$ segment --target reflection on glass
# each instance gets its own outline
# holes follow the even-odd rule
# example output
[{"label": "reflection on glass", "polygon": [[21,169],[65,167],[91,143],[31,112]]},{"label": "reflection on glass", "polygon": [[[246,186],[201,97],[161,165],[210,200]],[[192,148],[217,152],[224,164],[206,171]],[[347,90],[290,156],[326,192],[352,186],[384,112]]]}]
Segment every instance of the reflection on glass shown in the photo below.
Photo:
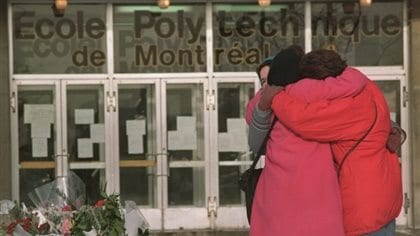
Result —
[{"label": "reflection on glass", "polygon": [[[18,123],[19,157],[19,163],[22,167],[19,171],[19,184],[20,192],[19,200],[29,206],[33,206],[32,201],[28,198],[28,193],[32,191],[36,188],[54,179],[54,161],[56,132],[55,131],[55,95],[53,86],[18,86]],[[44,169],[37,169],[40,165]]]},{"label": "reflection on glass", "polygon": [[[232,127],[229,127],[229,122],[245,122],[246,105],[254,94],[254,85],[250,83],[249,84],[241,83],[220,83],[218,86],[218,117],[219,149],[219,181],[220,205],[234,204],[241,204],[241,192],[238,185],[238,178],[240,174],[246,166],[241,165],[240,161],[248,161],[250,157],[247,153],[248,152],[247,139],[247,133],[245,124],[236,127],[242,127],[243,130],[232,131]],[[227,146],[222,148],[220,143],[225,141],[220,139],[226,134],[231,134],[231,140],[233,140],[231,147]],[[237,165],[224,166],[223,162],[239,161]],[[239,144],[243,144],[241,148],[237,149]],[[241,136],[237,134],[241,132]]]},{"label": "reflection on glass", "polygon": [[[102,85],[69,85],[67,88],[67,112],[68,142],[69,162],[78,162],[105,161],[105,146],[104,107],[103,103],[104,99],[104,89]],[[82,180],[85,184],[88,201],[92,202],[100,198],[100,192],[105,190],[105,173],[104,169],[72,169]]]},{"label": "reflection on glass", "polygon": [[206,67],[206,39],[205,34],[206,30],[205,19],[205,4],[191,4],[187,5],[178,5],[174,4],[168,9],[164,11],[154,4],[152,5],[141,5],[129,6],[123,5],[114,7],[114,25],[115,71],[122,73],[150,73],[173,72],[204,72]]},{"label": "reflection on glass", "polygon": [[155,177],[156,165],[156,122],[154,85],[131,85],[120,85],[118,90],[119,116],[119,139],[120,161],[120,192],[122,201],[129,200],[133,200],[139,205],[148,206],[152,207],[156,205],[156,181]]},{"label": "reflection on glass", "polygon": [[261,8],[254,4],[243,4],[234,3],[230,4],[214,4],[213,13],[213,32],[214,42],[213,46],[214,60],[214,71],[220,72],[231,71],[255,71],[255,67],[267,57],[271,55],[275,55],[278,51],[292,44],[304,46],[304,3],[299,3],[271,4],[271,6],[266,8]]},{"label": "reflection on glass", "polygon": [[374,1],[370,7],[366,7],[360,8],[358,4],[354,2],[338,2],[318,3],[311,4],[312,8],[312,45],[313,49],[326,48],[337,50],[347,61],[348,65],[367,66],[403,65],[403,2],[393,1]]},{"label": "reflection on glass", "polygon": [[13,36],[14,72],[24,74],[85,73],[102,73],[106,71],[106,9],[105,5],[70,5],[65,11],[64,17],[54,17],[51,7],[52,2],[48,4],[24,5],[16,4],[12,5],[13,29]]},{"label": "reflection on glass", "polygon": [[55,148],[55,107],[54,103],[55,97],[52,86],[20,86],[18,92],[18,117],[19,161],[53,161],[53,157]]},{"label": "reflection on glass", "polygon": [[76,169],[78,170],[73,170],[81,179],[85,185],[86,189],[87,200],[86,201],[87,204],[95,204],[98,199],[102,199],[101,192],[105,192],[105,173],[104,169]]},{"label": "reflection on glass", "polygon": [[72,85],[67,87],[67,114],[68,148],[71,161],[104,161],[105,155],[105,141],[104,112],[103,105],[104,97],[103,86],[99,85]]},{"label": "reflection on glass", "polygon": [[169,194],[168,205],[173,206],[183,206],[192,205],[198,207],[204,206],[205,202],[204,194],[205,190],[204,185],[205,172],[204,168],[199,167],[189,168],[179,168],[171,168],[170,173],[168,180],[168,189]]},{"label": "reflection on glass", "polygon": [[[205,203],[205,178],[204,159],[204,139],[203,88],[201,84],[197,84],[191,85],[187,84],[179,85],[167,84],[167,112],[168,146],[168,155],[170,171],[170,175],[168,181],[168,204],[172,206],[181,205],[203,206]],[[194,163],[200,167],[183,167],[187,162]]]},{"label": "reflection on glass", "polygon": [[379,86],[383,93],[385,97],[389,107],[391,119],[395,122],[401,124],[401,110],[400,103],[401,99],[400,90],[400,82],[398,81],[375,81],[375,83]]},{"label": "reflection on glass", "polygon": [[19,174],[20,184],[20,193],[19,200],[24,203],[28,206],[34,206],[33,202],[29,198],[28,194],[36,188],[41,186],[53,180],[54,180],[54,169],[21,169]]}]

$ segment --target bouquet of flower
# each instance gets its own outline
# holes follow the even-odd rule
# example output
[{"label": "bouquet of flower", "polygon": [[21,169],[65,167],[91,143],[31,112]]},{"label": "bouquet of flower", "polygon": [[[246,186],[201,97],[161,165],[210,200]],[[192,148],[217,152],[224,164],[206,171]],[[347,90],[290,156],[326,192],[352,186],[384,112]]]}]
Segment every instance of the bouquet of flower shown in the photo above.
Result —
[{"label": "bouquet of flower", "polygon": [[97,235],[124,235],[125,231],[124,224],[124,218],[122,213],[120,204],[119,195],[114,193],[115,194],[108,195],[102,192],[103,199],[96,202],[96,204],[92,206],[88,205],[82,206],[79,210],[74,213],[73,220],[72,234],[76,235],[80,235],[85,232],[95,231]]},{"label": "bouquet of flower", "polygon": [[135,202],[127,201],[125,212],[122,210],[119,195],[114,193],[109,195],[105,193],[101,194],[102,198],[93,205],[84,205],[85,197],[85,185],[75,173],[69,171],[69,177],[59,177],[51,182],[34,189],[29,196],[36,207],[36,211],[23,205],[15,204],[15,206],[9,206],[7,211],[11,219],[7,227],[7,234],[23,236],[52,234],[68,236],[71,235],[85,235],[89,233],[96,235],[116,236],[128,234],[128,236],[137,235],[148,235],[148,223],[137,207]]},{"label": "bouquet of flower", "polygon": [[29,195],[29,197],[37,208],[39,214],[40,220],[47,223],[49,225],[51,233],[63,235],[70,235],[73,210],[77,210],[84,204],[85,198],[85,186],[81,179],[73,172],[69,171],[69,175],[65,177],[57,177],[55,180],[34,189]]},{"label": "bouquet of flower", "polygon": [[49,225],[46,223],[39,223],[39,217],[37,216],[37,212],[35,212],[31,209],[26,208],[24,203],[22,207],[16,203],[15,206],[9,211],[12,221],[8,224],[7,229],[7,234],[12,234],[18,232],[22,232],[17,235],[21,235],[23,232],[27,232],[29,236],[30,235],[47,234],[49,231]]}]

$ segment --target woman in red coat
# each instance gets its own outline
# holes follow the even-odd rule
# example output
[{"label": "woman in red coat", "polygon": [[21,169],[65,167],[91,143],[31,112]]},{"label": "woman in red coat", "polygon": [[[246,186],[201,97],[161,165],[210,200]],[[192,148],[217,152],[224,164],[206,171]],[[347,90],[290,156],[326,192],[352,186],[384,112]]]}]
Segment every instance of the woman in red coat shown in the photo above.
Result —
[{"label": "woman in red coat", "polygon": [[[287,89],[274,97],[271,107],[278,119],[282,123],[304,139],[322,142],[330,142],[338,171],[340,189],[343,207],[343,218],[346,235],[380,235],[375,232],[386,230],[395,231],[395,219],[399,214],[402,204],[402,187],[400,166],[397,155],[386,148],[386,142],[391,131],[390,113],[385,99],[380,89],[372,81],[367,80],[366,87],[356,96],[342,99],[326,100],[307,104],[304,99],[287,94]],[[302,60],[301,64],[302,74],[306,77],[320,79],[330,76],[337,62],[346,65],[337,53],[327,50],[316,50],[306,55]],[[318,80],[304,79],[294,84],[295,87],[313,94],[329,85],[326,81]]]}]

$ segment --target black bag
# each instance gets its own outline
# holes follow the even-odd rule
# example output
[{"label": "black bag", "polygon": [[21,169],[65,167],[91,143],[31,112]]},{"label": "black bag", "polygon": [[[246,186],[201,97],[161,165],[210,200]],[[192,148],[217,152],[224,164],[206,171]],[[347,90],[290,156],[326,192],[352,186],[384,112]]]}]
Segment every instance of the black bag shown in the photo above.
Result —
[{"label": "black bag", "polygon": [[[258,181],[263,169],[262,168],[258,169],[255,169],[255,165],[253,165],[245,171],[240,175],[239,182],[239,186],[241,190],[245,192],[245,198],[248,222],[250,223],[251,217],[251,213],[254,195]],[[257,158],[253,161],[256,163],[258,162],[259,158]],[[257,160],[257,162],[254,161]]]},{"label": "black bag", "polygon": [[256,169],[255,168],[261,156],[264,155],[266,143],[271,130],[277,120],[276,117],[273,121],[270,129],[256,156],[253,161],[252,165],[245,171],[240,175],[239,180],[239,186],[241,190],[245,192],[245,200],[247,213],[247,217],[249,224],[251,221],[251,214],[254,196],[258,181],[263,169],[262,168]]}]

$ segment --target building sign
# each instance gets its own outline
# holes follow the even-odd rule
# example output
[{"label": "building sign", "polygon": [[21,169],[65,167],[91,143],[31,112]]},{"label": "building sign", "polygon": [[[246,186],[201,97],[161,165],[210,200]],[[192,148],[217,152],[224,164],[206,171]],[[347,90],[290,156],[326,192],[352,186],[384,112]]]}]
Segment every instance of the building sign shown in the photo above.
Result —
[{"label": "building sign", "polygon": [[369,7],[365,7],[359,8],[357,3],[312,3],[312,46],[314,49],[321,48],[331,48],[336,50],[346,59],[348,64],[359,66],[378,66],[399,65],[403,65],[403,2],[375,2]]},{"label": "building sign", "polygon": [[[161,73],[184,72],[206,72],[208,58],[207,45],[211,43],[213,68],[214,72],[252,71],[265,57],[276,54],[279,50],[292,44],[303,46],[305,38],[305,3],[294,3],[274,4],[264,9],[252,4],[212,4],[211,27],[206,24],[206,4],[173,5],[164,11],[155,5],[113,5],[113,53],[114,71],[118,73]],[[69,5],[64,17],[54,17],[50,5],[13,5],[13,16],[14,73],[105,73],[107,64],[106,45],[105,5]],[[349,65],[367,66],[390,65],[401,65],[403,61],[402,2],[388,2],[374,3],[370,8],[359,8],[358,4],[350,2],[311,3],[312,19],[312,49],[329,48],[337,50],[347,61]],[[207,32],[212,34],[212,39],[207,41]]]},{"label": "building sign", "polygon": [[164,10],[154,6],[114,6],[114,12],[115,72],[127,73],[184,72],[205,72],[207,59],[206,52],[206,40],[205,5],[190,5],[186,6],[176,5]]},{"label": "building sign", "polygon": [[18,5],[13,7],[13,35],[14,73],[102,73],[106,71],[106,43],[105,6],[101,5],[70,5],[66,10],[64,17],[54,17],[51,7],[51,5]]},{"label": "building sign", "polygon": [[287,4],[272,4],[270,7],[263,9],[253,4],[218,4],[213,7],[213,35],[214,71],[255,71],[256,66],[266,57],[274,54],[283,48],[291,44],[304,45],[304,3],[291,3]]}]

